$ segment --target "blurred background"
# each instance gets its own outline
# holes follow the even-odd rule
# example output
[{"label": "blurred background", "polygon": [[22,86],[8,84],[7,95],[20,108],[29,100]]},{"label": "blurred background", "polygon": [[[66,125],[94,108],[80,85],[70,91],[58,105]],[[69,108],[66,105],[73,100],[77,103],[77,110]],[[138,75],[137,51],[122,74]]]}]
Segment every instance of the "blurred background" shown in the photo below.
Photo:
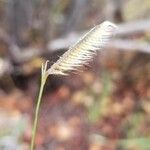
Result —
[{"label": "blurred background", "polygon": [[68,47],[78,40],[85,32],[96,25],[101,23],[106,20],[116,23],[119,27],[115,35],[106,48],[98,52],[97,56],[90,62],[89,66],[84,67],[79,71],[65,77],[61,76],[50,76],[46,84],[42,101],[42,105],[40,111],[40,115],[36,140],[36,150],[150,150],[150,0],[41,0],[0,0],[0,150],[28,150],[31,137],[31,132],[37,93],[38,93],[40,80],[40,69],[42,62],[49,60],[51,66],[68,48]]}]

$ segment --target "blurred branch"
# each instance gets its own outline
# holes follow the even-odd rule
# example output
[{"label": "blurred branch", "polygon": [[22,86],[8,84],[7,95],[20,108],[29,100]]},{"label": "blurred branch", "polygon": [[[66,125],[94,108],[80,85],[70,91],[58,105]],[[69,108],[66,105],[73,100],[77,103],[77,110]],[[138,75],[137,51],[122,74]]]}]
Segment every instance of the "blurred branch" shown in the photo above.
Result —
[{"label": "blurred branch", "polygon": [[141,52],[148,53],[150,54],[150,44],[146,42],[143,42],[139,43],[139,41],[124,40],[122,39],[115,39],[117,40],[112,40],[108,45],[107,47],[110,48],[115,48],[119,50],[133,51],[137,51]]},{"label": "blurred branch", "polygon": [[[45,53],[52,53],[58,51],[56,50],[66,49],[80,38],[82,34],[80,33],[73,33],[63,38],[56,39],[52,41],[49,42],[47,46],[48,51],[45,51],[45,52],[40,49],[32,47],[28,47],[23,49],[16,45],[8,35],[0,29],[0,40],[3,40],[8,46],[8,55],[9,63],[16,63],[20,65],[25,63],[23,62],[25,62],[29,61],[34,58],[42,55]],[[125,23],[118,25],[119,27],[118,31],[116,33],[115,39],[110,42],[107,46],[107,48],[114,48],[119,50],[134,51],[138,51],[146,53],[150,53],[150,44],[145,42],[141,42],[141,43],[138,41],[126,39],[121,39],[120,35],[121,36],[128,36],[133,35],[139,33],[144,33],[145,31],[149,31],[150,24],[150,20],[141,21]],[[3,74],[3,72],[0,73]]]},{"label": "blurred branch", "polygon": [[9,35],[1,29],[0,30],[0,41],[3,41],[8,47],[8,56],[10,60],[11,61],[15,63],[20,63],[26,61],[27,61],[33,57],[39,55],[42,51],[39,49],[31,47],[27,48],[21,48],[16,44],[15,43]]},{"label": "blurred branch", "polygon": [[[150,44],[145,42],[138,43],[140,42],[138,41],[134,41],[123,39],[115,39],[117,40],[112,40],[107,46],[107,48],[114,48],[120,50],[136,51],[138,51],[146,53],[150,53]],[[69,40],[62,39],[62,40],[60,39],[53,41],[50,43],[49,48],[50,49],[53,51],[55,51],[59,49],[64,49],[68,48],[71,44],[69,43],[73,43],[72,41],[74,41],[76,40],[74,39],[71,40],[71,38],[67,39]]]},{"label": "blurred branch", "polygon": [[117,32],[116,35],[121,36],[126,36],[124,35],[128,36],[132,34],[135,34],[147,31],[150,31],[150,20],[143,20],[139,21],[139,20],[137,21],[130,22],[124,23],[122,23],[118,25],[119,27]]},{"label": "blurred branch", "polygon": [[[147,31],[150,31],[150,20],[141,20],[143,21],[139,21],[124,23],[118,24],[118,30],[117,30],[114,38],[116,38],[122,36],[128,36],[133,35],[139,33],[143,33]],[[82,36],[83,32],[81,33],[72,33],[67,36],[63,38],[59,38],[50,42],[49,41],[48,48],[49,49],[53,51],[55,51],[57,49],[62,49],[67,48],[72,44],[75,42]],[[86,34],[86,31],[85,32]]]},{"label": "blurred branch", "polygon": [[[23,50],[19,50],[22,48],[20,48],[14,43],[13,42],[5,32],[4,34],[1,30],[0,34],[0,38],[3,38],[9,46],[9,52],[13,60],[19,63],[22,62],[30,60],[32,58],[42,54],[44,52],[39,49],[31,47],[28,47]],[[118,25],[119,27],[115,37],[114,38],[118,36],[121,36],[133,34],[144,32],[150,30],[150,20],[144,20],[146,21],[141,21],[125,23]],[[141,43],[129,40],[123,40],[119,39],[121,40],[116,40],[111,42],[108,46],[111,47],[120,49],[131,50],[131,49],[138,50],[144,52],[150,53],[150,44],[146,43]],[[47,46],[48,51],[52,52],[56,51],[60,49],[66,49],[80,38],[82,34],[80,33],[73,33],[66,36],[67,37],[57,39],[49,42],[49,43]]]},{"label": "blurred branch", "polygon": [[[139,33],[143,33],[150,30],[150,20],[141,21],[125,23],[118,25],[119,27],[114,38],[116,38],[116,40],[112,40],[108,46],[110,48],[116,48],[120,50],[122,49],[125,50],[132,50],[139,51],[147,53],[150,53],[150,44],[149,44],[145,42],[143,43],[144,42],[139,43],[139,41],[135,42],[137,41],[126,39],[121,39],[120,35],[121,36],[128,36],[133,35]],[[48,50],[53,51],[55,51],[59,49],[66,49],[74,43],[80,38],[82,34],[80,33],[73,33],[64,38],[60,38],[49,42],[48,46]]]}]

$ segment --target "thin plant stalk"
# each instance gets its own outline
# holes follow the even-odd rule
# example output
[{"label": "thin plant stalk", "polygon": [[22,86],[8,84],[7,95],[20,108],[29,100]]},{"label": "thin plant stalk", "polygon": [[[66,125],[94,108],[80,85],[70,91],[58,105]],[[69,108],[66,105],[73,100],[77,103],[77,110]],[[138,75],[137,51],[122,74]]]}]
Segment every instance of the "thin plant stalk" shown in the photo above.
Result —
[{"label": "thin plant stalk", "polygon": [[41,74],[41,83],[39,92],[38,99],[35,112],[35,117],[32,132],[32,137],[31,141],[30,150],[33,150],[34,148],[35,139],[37,127],[38,118],[39,114],[39,110],[41,102],[42,94],[43,96],[43,91],[48,75],[52,75],[50,74],[57,75],[67,75],[67,73],[66,72],[78,70],[79,67],[82,66],[88,62],[95,54],[95,53],[97,50],[102,48],[109,40],[112,36],[116,28],[116,25],[108,21],[105,21],[105,22],[101,24],[96,26],[93,28],[87,33],[74,45],[66,52],[48,69],[47,68],[48,61],[43,65],[42,63]]},{"label": "thin plant stalk", "polygon": [[35,111],[35,115],[32,131],[32,135],[31,139],[30,150],[34,150],[34,146],[36,134],[37,127],[39,114],[39,111],[42,97],[44,88],[48,75],[46,70],[47,68],[47,66],[48,60],[43,67],[43,63],[42,65],[41,72],[41,80],[39,92],[38,96],[37,103]]}]

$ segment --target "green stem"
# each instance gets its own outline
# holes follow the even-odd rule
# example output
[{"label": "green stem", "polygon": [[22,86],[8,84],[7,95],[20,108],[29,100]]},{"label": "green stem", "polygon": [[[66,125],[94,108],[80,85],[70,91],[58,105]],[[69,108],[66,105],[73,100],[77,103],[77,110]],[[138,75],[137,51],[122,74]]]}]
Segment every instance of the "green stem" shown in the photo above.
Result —
[{"label": "green stem", "polygon": [[35,139],[37,127],[38,120],[39,114],[39,110],[41,102],[41,100],[42,96],[45,83],[46,83],[47,75],[45,74],[46,75],[42,75],[41,80],[40,88],[37,102],[35,113],[34,124],[33,122],[32,136],[30,148],[30,150],[33,150],[34,148]]}]

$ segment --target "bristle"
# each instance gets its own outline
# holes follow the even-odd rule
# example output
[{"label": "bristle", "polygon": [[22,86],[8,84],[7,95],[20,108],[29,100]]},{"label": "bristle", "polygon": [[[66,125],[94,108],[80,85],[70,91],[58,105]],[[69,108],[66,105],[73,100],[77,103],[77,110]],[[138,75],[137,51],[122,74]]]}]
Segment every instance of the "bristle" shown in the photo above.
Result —
[{"label": "bristle", "polygon": [[51,67],[47,70],[48,72],[48,74],[56,74],[65,75],[68,73],[65,73],[73,70],[77,70],[80,67],[87,63],[95,54],[98,49],[100,49],[106,45],[112,36],[117,27],[116,26],[116,25],[108,21],[106,21],[99,25],[98,25],[93,28],[88,32],[75,44],[71,47],[70,46],[69,50],[64,53]]}]

